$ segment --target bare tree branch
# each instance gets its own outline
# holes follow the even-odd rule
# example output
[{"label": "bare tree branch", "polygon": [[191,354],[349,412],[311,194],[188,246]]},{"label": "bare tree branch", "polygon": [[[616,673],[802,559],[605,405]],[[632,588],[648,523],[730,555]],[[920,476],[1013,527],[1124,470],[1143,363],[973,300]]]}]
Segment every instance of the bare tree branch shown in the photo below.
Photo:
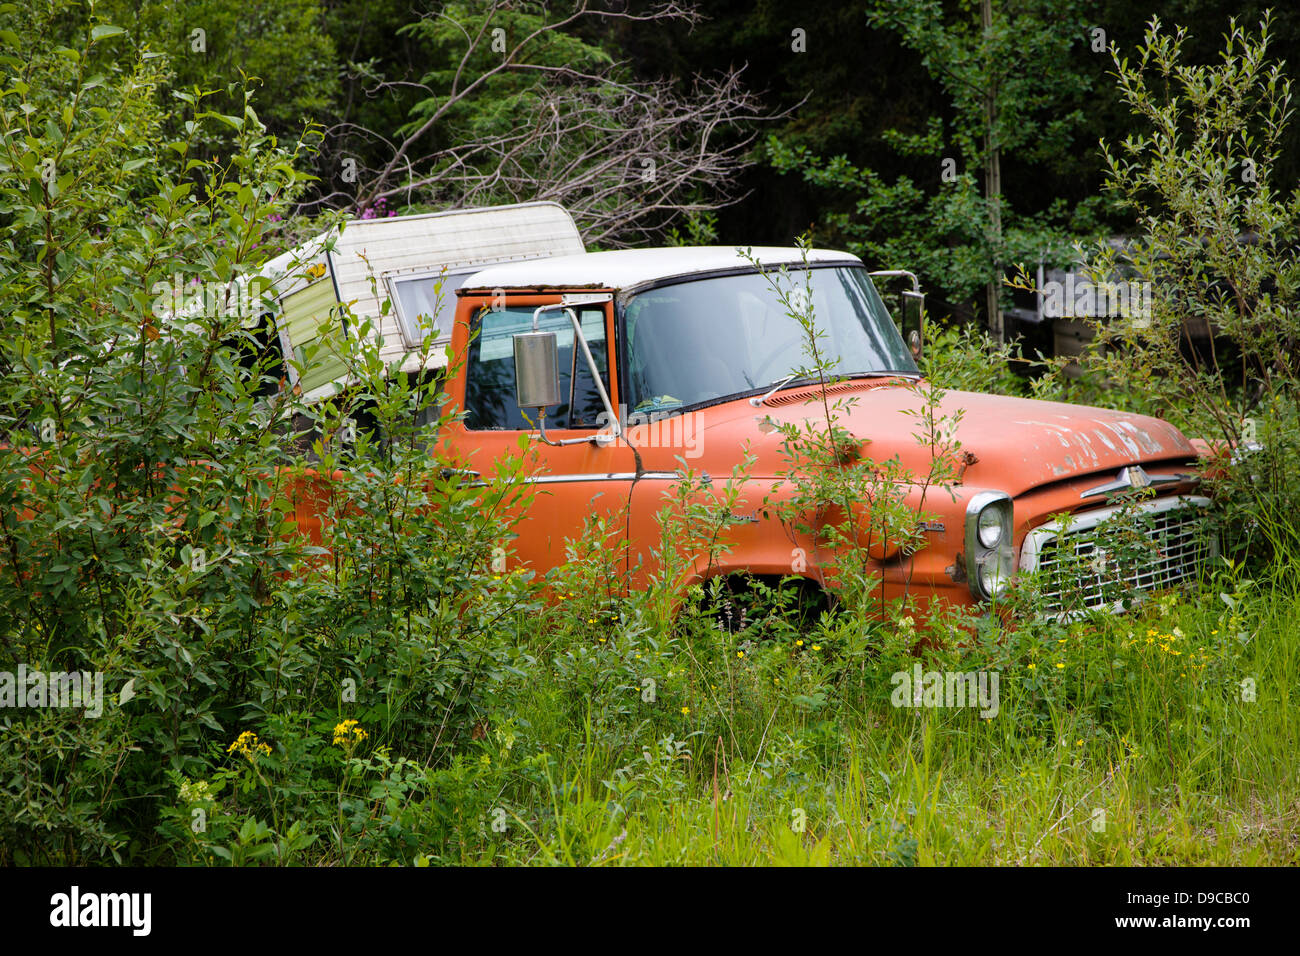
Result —
[{"label": "bare tree branch", "polygon": [[[344,204],[337,190],[302,207],[320,209],[337,203],[358,213],[390,199],[456,208],[529,200],[554,200],[571,210],[589,244],[615,246],[658,238],[682,218],[715,210],[738,200],[735,181],[748,164],[757,124],[783,118],[790,112],[770,113],[742,83],[743,67],[711,76],[697,75],[688,90],[680,91],[667,81],[628,81],[624,64],[560,64],[540,62],[535,54],[542,34],[593,20],[699,22],[700,14],[692,7],[670,0],[642,14],[593,9],[583,0],[555,20],[532,29],[507,48],[497,50],[493,64],[483,69],[484,53],[493,41],[494,14],[522,7],[512,0],[489,0],[471,23],[456,20],[445,9],[424,19],[450,23],[465,43],[428,112],[393,140],[347,121],[325,131],[327,144],[364,139],[381,146],[382,166],[357,169],[357,192]],[[518,114],[508,128],[457,140],[455,121],[474,97],[487,95],[493,80],[514,77],[509,100]],[[402,85],[429,86],[428,78],[421,84],[379,80],[373,92]]]}]

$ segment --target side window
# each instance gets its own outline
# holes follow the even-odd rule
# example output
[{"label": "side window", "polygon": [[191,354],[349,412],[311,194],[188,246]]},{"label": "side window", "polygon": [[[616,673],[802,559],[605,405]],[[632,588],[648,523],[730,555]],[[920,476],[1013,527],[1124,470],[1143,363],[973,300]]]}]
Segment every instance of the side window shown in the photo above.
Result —
[{"label": "side window", "polygon": [[[475,318],[466,369],[465,427],[475,430],[503,429],[524,431],[533,427],[515,401],[515,376],[512,335],[532,330],[533,308],[508,308],[501,310],[482,309]],[[557,333],[561,404],[546,410],[548,426],[554,428],[597,428],[604,407],[584,355],[575,340],[572,322],[566,313],[554,311],[542,314],[538,329]],[[601,309],[585,309],[578,313],[580,324],[602,379],[608,384],[608,351],[605,332],[605,316]]]},{"label": "side window", "polygon": [[435,334],[437,340],[449,340],[457,302],[456,291],[477,269],[465,272],[420,276],[412,278],[390,277],[388,281],[394,302],[399,328],[406,346],[413,349],[419,348],[430,334]]}]

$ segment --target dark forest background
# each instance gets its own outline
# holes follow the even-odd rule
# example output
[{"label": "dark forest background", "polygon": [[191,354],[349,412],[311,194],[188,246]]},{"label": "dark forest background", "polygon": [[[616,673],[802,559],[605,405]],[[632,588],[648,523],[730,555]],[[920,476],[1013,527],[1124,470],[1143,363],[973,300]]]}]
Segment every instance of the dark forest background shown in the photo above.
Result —
[{"label": "dark forest background", "polygon": [[[1187,31],[1187,60],[1215,61],[1232,18],[1253,29],[1269,8],[1261,2],[1189,0],[1141,4],[1123,0],[859,0],[843,3],[714,0],[694,7],[649,0],[607,4],[495,2],[413,3],[408,0],[198,0],[181,6],[155,0],[110,0],[93,14],[126,28],[132,44],[167,55],[171,87],[220,89],[245,77],[257,77],[256,109],[271,130],[287,141],[313,135],[315,183],[297,207],[309,217],[334,208],[370,216],[551,197],[572,209],[591,248],[676,241],[787,245],[798,235],[861,254],[875,268],[913,268],[952,315],[987,316],[990,281],[1022,262],[1069,264],[1073,243],[1127,233],[1134,223],[1104,194],[1100,140],[1118,143],[1135,130],[1114,84],[1112,50],[1123,56],[1139,45],[1152,18]],[[1300,9],[1282,4],[1272,11],[1271,54],[1284,60],[1300,38]],[[1297,153],[1291,142],[1270,179],[1285,194],[1296,184]],[[981,126],[979,96],[1000,97],[996,145]],[[989,150],[997,149],[999,167],[997,222],[989,220]],[[509,137],[551,122],[556,126],[554,141],[520,143]],[[660,188],[653,195],[637,193],[650,162],[658,162]],[[519,68],[484,76],[504,58]],[[592,129],[591,115],[608,118],[608,127]],[[624,87],[638,95],[614,102]]]}]

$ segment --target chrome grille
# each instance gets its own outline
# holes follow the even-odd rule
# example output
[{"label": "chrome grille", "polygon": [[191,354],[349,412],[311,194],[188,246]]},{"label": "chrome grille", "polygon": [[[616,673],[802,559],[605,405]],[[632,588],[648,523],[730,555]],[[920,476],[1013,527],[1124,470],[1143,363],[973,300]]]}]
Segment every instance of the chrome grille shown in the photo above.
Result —
[{"label": "chrome grille", "polygon": [[1174,588],[1194,580],[1217,548],[1204,517],[1210,500],[1202,497],[1177,497],[1080,513],[1065,521],[1050,522],[1029,532],[1022,547],[1020,571],[1033,573],[1046,615],[1073,617],[1091,610],[1120,611],[1140,593]]}]

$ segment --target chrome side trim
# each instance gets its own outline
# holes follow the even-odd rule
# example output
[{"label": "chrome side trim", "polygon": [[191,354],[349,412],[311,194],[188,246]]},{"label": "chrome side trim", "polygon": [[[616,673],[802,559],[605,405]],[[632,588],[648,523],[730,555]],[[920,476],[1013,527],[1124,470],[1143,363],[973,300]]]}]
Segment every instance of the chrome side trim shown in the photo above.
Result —
[{"label": "chrome side trim", "polygon": [[626,473],[590,473],[547,475],[534,476],[523,479],[526,483],[543,484],[606,481],[657,480],[681,480],[681,475],[675,472],[646,472],[639,475],[633,471]]}]

